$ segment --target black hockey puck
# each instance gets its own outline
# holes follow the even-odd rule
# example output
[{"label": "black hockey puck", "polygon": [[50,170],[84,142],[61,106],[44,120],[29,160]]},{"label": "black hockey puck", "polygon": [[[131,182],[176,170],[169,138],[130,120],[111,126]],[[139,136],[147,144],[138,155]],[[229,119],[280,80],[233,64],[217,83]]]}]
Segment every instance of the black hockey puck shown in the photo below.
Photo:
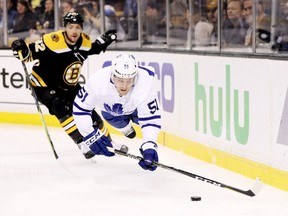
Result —
[{"label": "black hockey puck", "polygon": [[201,201],[201,197],[199,196],[192,196],[191,199],[191,201]]}]

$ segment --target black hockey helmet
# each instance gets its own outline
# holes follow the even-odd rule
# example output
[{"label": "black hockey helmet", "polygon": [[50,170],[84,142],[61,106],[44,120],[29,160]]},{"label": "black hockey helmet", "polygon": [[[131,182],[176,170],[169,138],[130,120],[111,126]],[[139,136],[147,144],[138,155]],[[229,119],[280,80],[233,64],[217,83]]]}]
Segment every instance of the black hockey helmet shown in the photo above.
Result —
[{"label": "black hockey helmet", "polygon": [[80,13],[74,12],[68,12],[63,18],[63,24],[65,28],[68,23],[72,24],[70,23],[75,24],[80,24],[83,29],[83,24],[84,20],[82,16],[83,15],[78,14]]}]

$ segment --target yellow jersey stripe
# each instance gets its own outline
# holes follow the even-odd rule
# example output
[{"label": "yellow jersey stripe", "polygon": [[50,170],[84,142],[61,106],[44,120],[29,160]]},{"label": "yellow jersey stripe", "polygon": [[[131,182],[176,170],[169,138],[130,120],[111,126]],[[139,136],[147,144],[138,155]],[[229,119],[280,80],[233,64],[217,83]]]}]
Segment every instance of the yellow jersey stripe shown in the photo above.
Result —
[{"label": "yellow jersey stripe", "polygon": [[47,87],[46,83],[45,83],[41,77],[34,71],[32,69],[32,73],[30,79],[31,77],[31,81],[35,84],[33,86],[43,87]]}]

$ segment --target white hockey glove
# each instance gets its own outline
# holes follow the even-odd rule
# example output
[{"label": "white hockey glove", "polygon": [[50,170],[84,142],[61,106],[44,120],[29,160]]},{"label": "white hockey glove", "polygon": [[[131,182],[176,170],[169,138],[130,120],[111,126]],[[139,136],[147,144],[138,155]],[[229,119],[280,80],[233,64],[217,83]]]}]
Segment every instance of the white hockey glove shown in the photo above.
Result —
[{"label": "white hockey glove", "polygon": [[115,155],[115,154],[111,152],[106,148],[109,147],[113,147],[110,139],[104,135],[105,134],[98,129],[95,129],[92,133],[83,138],[83,141],[84,143],[94,154],[107,156],[110,157]]},{"label": "white hockey glove", "polygon": [[156,170],[157,166],[153,165],[153,162],[158,162],[159,159],[158,158],[157,149],[158,147],[156,143],[151,141],[149,141],[142,144],[139,150],[143,157],[143,159],[138,162],[140,163],[138,163],[144,170],[148,170],[152,171]]}]

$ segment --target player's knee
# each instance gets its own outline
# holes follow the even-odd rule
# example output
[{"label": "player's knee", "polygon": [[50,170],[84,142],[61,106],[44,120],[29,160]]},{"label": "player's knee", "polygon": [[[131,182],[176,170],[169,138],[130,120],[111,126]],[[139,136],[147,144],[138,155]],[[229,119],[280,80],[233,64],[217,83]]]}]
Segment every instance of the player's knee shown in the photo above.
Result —
[{"label": "player's knee", "polygon": [[93,127],[95,128],[102,129],[104,126],[103,120],[102,119],[95,110],[92,111],[92,115]]},{"label": "player's knee", "polygon": [[58,97],[55,97],[51,103],[49,110],[51,109],[52,113],[59,119],[60,119],[67,115],[71,115],[72,111],[71,112],[70,104],[66,101],[65,100]]}]

